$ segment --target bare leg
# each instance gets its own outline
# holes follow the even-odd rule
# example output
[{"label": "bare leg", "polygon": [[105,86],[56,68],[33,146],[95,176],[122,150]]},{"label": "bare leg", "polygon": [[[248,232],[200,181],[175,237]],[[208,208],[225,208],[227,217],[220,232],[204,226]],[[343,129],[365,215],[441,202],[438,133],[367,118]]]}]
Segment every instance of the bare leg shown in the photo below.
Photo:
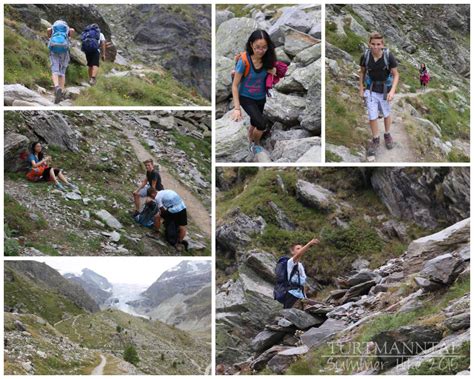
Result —
[{"label": "bare leg", "polygon": [[51,168],[49,174],[50,172],[50,179],[55,182],[56,186],[58,183],[58,181],[56,177],[54,172],[54,168]]},{"label": "bare leg", "polygon": [[91,72],[91,76],[95,78],[97,76],[99,68],[98,66],[92,66],[91,69],[92,69]]},{"label": "bare leg", "polygon": [[379,133],[378,127],[377,120],[369,120],[369,122],[373,138],[374,138],[378,137]]},{"label": "bare leg", "polygon": [[139,211],[141,207],[141,197],[138,193],[134,193],[133,195],[134,199],[135,211]]},{"label": "bare leg", "polygon": [[62,172],[61,170],[58,175],[59,181],[60,179],[63,183],[68,184],[70,183],[68,181]]},{"label": "bare leg", "polygon": [[88,68],[88,75],[89,79],[93,77],[94,76],[93,73],[93,68],[94,67],[90,66]]},{"label": "bare leg", "polygon": [[157,232],[159,232],[161,224],[161,218],[159,214],[157,214],[156,216],[155,214],[154,221],[154,230]]},{"label": "bare leg", "polygon": [[388,117],[384,118],[385,133],[389,133],[390,131],[390,129],[392,121],[390,114]]},{"label": "bare leg", "polygon": [[258,145],[260,144],[260,140],[264,132],[264,131],[259,130],[255,128],[252,135],[254,143]]},{"label": "bare leg", "polygon": [[65,87],[65,76],[59,76],[58,78],[59,86],[60,86],[63,91]]},{"label": "bare leg", "polygon": [[178,242],[182,242],[184,239],[186,235],[187,231],[185,226],[179,226],[178,235]]},{"label": "bare leg", "polygon": [[52,74],[52,79],[54,87],[58,87],[60,85],[59,82],[59,76],[56,74]]}]

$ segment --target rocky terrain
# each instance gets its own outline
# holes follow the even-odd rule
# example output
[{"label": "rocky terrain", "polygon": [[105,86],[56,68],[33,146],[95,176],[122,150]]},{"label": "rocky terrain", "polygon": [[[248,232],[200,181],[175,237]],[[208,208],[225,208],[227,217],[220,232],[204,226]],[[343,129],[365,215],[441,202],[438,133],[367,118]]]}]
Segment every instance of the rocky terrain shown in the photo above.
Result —
[{"label": "rocky terrain", "polygon": [[111,296],[112,284],[108,282],[106,278],[101,276],[93,271],[86,268],[82,270],[81,276],[77,275],[68,273],[63,276],[69,281],[77,284],[84,289],[85,292],[100,306],[104,304]]},{"label": "rocky terrain", "polygon": [[[152,157],[159,167],[164,187],[178,192],[186,204],[188,213],[188,237],[190,245],[189,255],[208,255],[210,251],[211,169],[210,146],[211,115],[206,112],[44,112],[34,111],[30,112],[6,112],[5,117],[5,137],[4,142],[6,255],[175,255],[187,252],[177,252],[161,238],[152,238],[148,236],[149,229],[141,227],[133,221],[130,212],[133,208],[132,192],[144,177],[145,171],[141,162]],[[76,191],[61,192],[45,182],[37,183],[27,182],[25,175],[27,164],[26,158],[32,142],[38,140],[46,147],[46,154],[53,157],[52,166],[63,168],[65,174],[80,188]]]},{"label": "rocky terrain", "polygon": [[[110,309],[100,311],[95,303],[96,309],[89,311],[77,303],[77,295],[73,293],[64,293],[63,287],[74,286],[78,294],[83,290],[77,285],[71,283],[54,270],[44,264],[34,261],[6,261],[5,266],[5,358],[5,374],[47,374],[51,375],[66,374],[152,374],[156,375],[169,374],[207,374],[210,367],[210,341],[209,334],[184,332],[162,322],[134,316],[117,310]],[[125,353],[131,346],[136,352],[139,361],[130,362]],[[35,273],[43,271],[58,280],[45,282],[41,276]],[[83,292],[85,297],[93,304],[93,299]]]},{"label": "rocky terrain", "polygon": [[247,130],[249,125],[249,118],[243,111],[244,117],[241,122],[235,122],[230,119],[232,111],[231,72],[235,64],[235,55],[243,51],[249,36],[256,29],[266,29],[276,46],[277,59],[289,65],[286,77],[278,83],[272,91],[272,96],[267,98],[264,114],[272,125],[262,140],[262,145],[265,149],[265,154],[260,154],[260,160],[279,162],[319,162],[321,158],[321,112],[320,108],[321,44],[321,14],[319,5],[278,6],[272,5],[244,5],[226,6],[217,7],[216,16],[216,108],[216,160],[223,162],[240,162],[253,161],[254,157],[249,155],[248,150]]},{"label": "rocky terrain", "polygon": [[156,319],[184,330],[197,331],[209,331],[211,327],[211,314],[209,310],[211,307],[211,265],[210,261],[184,261],[177,266],[163,273],[147,290],[140,294],[141,298],[135,301],[128,302],[134,309],[138,313],[148,316],[153,319]]},{"label": "rocky terrain", "polygon": [[[209,5],[76,5],[69,4],[17,5],[6,6],[5,29],[5,104],[14,106],[53,105],[53,95],[51,89],[46,29],[56,20],[62,18],[78,32],[74,38],[71,53],[72,62],[68,69],[66,98],[59,105],[210,105],[211,59],[211,9]],[[87,70],[85,56],[80,49],[80,32],[90,23],[98,23],[107,41],[107,60],[102,66],[96,87],[90,87],[87,83]]]},{"label": "rocky terrain", "polygon": [[[367,45],[369,32],[380,31],[385,37],[385,44],[397,59],[400,78],[397,94],[392,103],[392,134],[396,143],[395,148],[389,151],[382,146],[375,161],[386,162],[412,162],[469,161],[470,146],[469,141],[470,99],[469,95],[470,67],[470,23],[469,8],[465,5],[328,5],[326,9],[327,20],[326,69],[327,94],[326,103],[326,156],[329,161],[357,162],[366,160],[366,146],[371,137],[365,107],[358,95],[358,83],[360,59]],[[425,63],[429,69],[431,80],[426,91],[420,89],[418,69],[421,63]],[[382,133],[383,122],[379,119],[379,128]]]},{"label": "rocky terrain", "polygon": [[[470,267],[469,170],[464,168],[294,168],[279,169],[225,168],[217,171],[217,219],[216,370],[218,374],[444,374],[469,373],[470,307]],[[308,278],[306,292],[309,299],[299,307],[286,310],[273,299],[274,271],[278,257],[286,255],[292,243],[305,243],[316,236],[321,243],[310,249],[302,259]],[[402,343],[412,346],[412,350],[399,354]],[[383,351],[383,346],[389,346],[389,352]]]}]

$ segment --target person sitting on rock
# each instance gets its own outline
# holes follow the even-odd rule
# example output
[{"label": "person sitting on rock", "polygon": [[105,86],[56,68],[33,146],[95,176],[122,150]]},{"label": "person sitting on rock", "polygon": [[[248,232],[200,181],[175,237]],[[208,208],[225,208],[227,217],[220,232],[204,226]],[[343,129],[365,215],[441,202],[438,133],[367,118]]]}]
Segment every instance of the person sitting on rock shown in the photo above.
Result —
[{"label": "person sitting on rock", "polygon": [[267,127],[267,122],[266,118],[263,114],[266,101],[266,81],[267,73],[276,74],[276,70],[275,66],[276,60],[275,46],[267,32],[263,30],[256,30],[250,36],[246,44],[245,52],[241,53],[236,64],[232,86],[232,90],[234,109],[231,120],[238,121],[242,120],[241,105],[250,118],[250,126],[248,131],[249,149],[251,154],[258,154],[264,150],[260,145],[260,140]]},{"label": "person sitting on rock", "polygon": [[62,169],[50,167],[48,165],[51,161],[51,157],[45,157],[42,151],[42,146],[40,142],[34,142],[31,147],[31,152],[28,157],[28,161],[30,164],[31,168],[26,177],[31,181],[53,181],[57,189],[64,192],[66,191],[65,187],[59,182],[59,180],[73,190],[77,189],[76,185],[69,181],[67,179],[62,172]]},{"label": "person sitting on rock", "polygon": [[176,241],[170,241],[169,236],[165,235],[167,241],[178,248],[178,244],[182,244],[187,251],[188,247],[188,242],[184,240],[186,236],[187,231],[186,227],[187,223],[187,214],[186,205],[178,194],[172,190],[163,190],[157,191],[153,186],[147,189],[147,201],[156,201],[160,212],[155,215],[154,222],[154,226],[155,232],[159,233],[161,225],[161,220],[163,219],[166,229],[167,223],[172,222],[177,228],[178,232],[176,237]]},{"label": "person sitting on rock", "polygon": [[147,198],[147,192],[149,188],[155,188],[158,192],[164,189],[159,171],[154,167],[154,163],[152,159],[149,159],[143,162],[145,166],[146,171],[146,175],[138,188],[132,193],[134,198],[135,210],[133,217],[137,216],[140,210],[141,206],[141,199]]},{"label": "person sitting on rock", "polygon": [[105,62],[106,52],[106,40],[104,35],[97,24],[92,24],[87,26],[81,34],[82,45],[81,46],[82,51],[85,53],[87,62],[88,69],[89,83],[92,86],[96,84],[96,76],[97,78],[100,62],[100,57]]},{"label": "person sitting on rock", "polygon": [[[305,245],[296,244],[290,247],[291,258],[287,262],[288,281],[292,286],[286,294],[283,305],[285,309],[294,307],[298,300],[301,300],[306,298],[304,290],[304,286],[306,282],[306,276],[303,264],[301,262],[302,256],[313,246],[320,243],[318,239],[312,239]],[[295,270],[297,275],[291,273]],[[295,268],[296,264],[297,268]]]},{"label": "person sitting on rock", "polygon": [[360,62],[359,91],[360,97],[365,100],[366,106],[368,110],[369,123],[372,134],[372,140],[367,153],[368,157],[375,157],[376,153],[380,144],[379,130],[377,120],[379,117],[379,111],[383,114],[385,130],[384,139],[387,150],[393,148],[393,141],[390,131],[392,121],[390,114],[390,103],[394,98],[399,79],[399,74],[397,68],[398,64],[394,56],[384,46],[384,39],[382,35],[376,31],[370,34],[368,43],[369,47],[361,57]]},{"label": "person sitting on rock", "polygon": [[72,27],[71,29],[66,22],[62,20],[57,20],[51,27],[47,29],[47,35],[49,39],[48,46],[50,53],[50,59],[52,75],[52,79],[54,87],[54,103],[57,104],[61,101],[65,87],[65,81],[66,71],[70,61],[70,56],[69,52],[70,46],[70,39],[73,35],[75,31]]}]

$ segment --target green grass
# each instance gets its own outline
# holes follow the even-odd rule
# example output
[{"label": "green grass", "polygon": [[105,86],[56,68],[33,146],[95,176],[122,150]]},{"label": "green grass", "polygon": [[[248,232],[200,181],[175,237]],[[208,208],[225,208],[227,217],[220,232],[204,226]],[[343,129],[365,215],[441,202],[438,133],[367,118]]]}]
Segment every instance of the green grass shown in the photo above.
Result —
[{"label": "green grass", "polygon": [[355,61],[358,62],[363,52],[363,47],[367,42],[366,40],[352,31],[349,26],[345,25],[344,28],[345,35],[341,35],[336,33],[335,25],[329,21],[326,25],[326,37],[328,41],[333,45],[345,51],[353,56]]},{"label": "green grass", "polygon": [[104,106],[108,105],[119,106],[148,105],[159,106],[181,105],[185,99],[199,105],[206,106],[210,105],[209,101],[203,98],[193,89],[188,88],[176,81],[169,72],[161,75],[157,74],[147,74],[146,80],[134,77],[98,77],[97,84],[81,92],[80,96],[74,102],[75,105],[85,105]]},{"label": "green grass", "polygon": [[30,216],[31,212],[24,206],[8,194],[4,193],[4,222],[8,225],[11,235],[27,235],[39,229],[39,230],[46,229],[48,226],[46,220],[42,216],[38,215],[38,220],[34,221]]}]

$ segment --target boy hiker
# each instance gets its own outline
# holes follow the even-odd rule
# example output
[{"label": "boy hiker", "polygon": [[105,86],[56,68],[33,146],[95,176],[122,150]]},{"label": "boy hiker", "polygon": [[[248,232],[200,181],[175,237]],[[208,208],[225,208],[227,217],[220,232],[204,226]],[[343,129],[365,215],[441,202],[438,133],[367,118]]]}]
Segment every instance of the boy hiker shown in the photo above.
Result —
[{"label": "boy hiker", "polygon": [[141,206],[141,199],[147,197],[147,192],[149,188],[153,188],[159,191],[164,189],[162,182],[161,177],[158,171],[154,166],[153,160],[150,159],[143,162],[145,166],[146,170],[146,176],[143,180],[140,186],[132,193],[134,198],[135,211],[133,217],[138,216]]},{"label": "boy hiker", "polygon": [[106,41],[105,37],[97,24],[92,24],[87,26],[81,34],[81,39],[82,43],[81,48],[84,53],[85,53],[87,62],[88,69],[89,83],[91,86],[96,84],[96,78],[99,70],[100,58],[105,62],[106,50]]},{"label": "boy hiker", "polygon": [[159,232],[161,224],[161,219],[163,219],[165,224],[165,238],[171,245],[177,247],[177,244],[182,244],[187,251],[188,247],[188,242],[184,240],[187,232],[186,228],[187,222],[187,214],[186,205],[178,194],[172,190],[164,190],[158,191],[154,188],[150,187],[147,192],[147,198],[146,202],[154,201],[157,205],[160,212],[155,215],[154,222],[154,226],[155,232]]},{"label": "boy hiker", "polygon": [[298,300],[306,299],[304,288],[306,277],[305,271],[303,265],[300,261],[303,255],[313,246],[320,243],[318,239],[313,239],[303,246],[298,244],[290,247],[291,258],[284,256],[279,259],[275,270],[276,276],[276,284],[274,290],[274,299],[283,304],[285,309],[293,307]]},{"label": "boy hiker", "polygon": [[55,98],[54,103],[57,104],[61,101],[65,87],[65,78],[66,72],[70,59],[69,51],[70,45],[70,39],[75,31],[72,27],[71,29],[66,22],[62,20],[57,20],[51,27],[47,29],[47,35],[49,39],[48,46],[50,53],[50,58],[52,75],[52,79],[54,87],[54,92]]},{"label": "boy hiker", "polygon": [[390,134],[390,129],[392,121],[390,114],[390,103],[394,98],[399,79],[399,74],[397,68],[398,64],[395,58],[384,45],[384,40],[382,35],[377,32],[372,32],[369,38],[369,47],[362,56],[360,60],[359,93],[365,100],[368,111],[369,121],[372,134],[372,140],[367,152],[368,158],[374,158],[380,143],[380,139],[377,121],[379,114],[383,114],[385,130],[384,137],[385,144],[387,149],[393,149],[393,140]]}]

